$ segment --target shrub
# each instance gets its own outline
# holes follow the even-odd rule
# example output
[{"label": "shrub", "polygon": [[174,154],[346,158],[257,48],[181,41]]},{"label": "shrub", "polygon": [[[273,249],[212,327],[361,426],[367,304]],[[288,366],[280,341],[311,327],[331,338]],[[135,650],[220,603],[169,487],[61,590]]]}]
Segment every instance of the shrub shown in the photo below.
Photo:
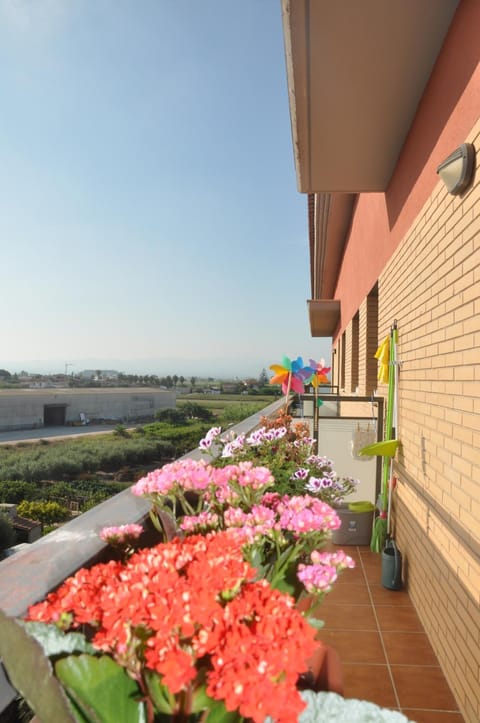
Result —
[{"label": "shrub", "polygon": [[165,422],[174,425],[184,425],[186,422],[186,415],[182,409],[163,409],[157,411],[155,415],[155,419],[161,422]]},{"label": "shrub", "polygon": [[55,502],[44,502],[40,501],[36,502],[23,501],[17,506],[17,512],[19,516],[29,519],[39,521],[45,524],[50,524],[67,521],[70,517],[70,513],[68,509]]},{"label": "shrub", "polygon": [[172,451],[172,456],[176,457],[181,455],[196,448],[200,440],[209,429],[209,425],[202,423],[190,423],[183,427],[176,427],[160,422],[145,425],[144,429],[147,438],[162,438],[170,443]]},{"label": "shrub", "polygon": [[186,403],[182,405],[182,411],[185,415],[187,419],[204,421],[208,422],[212,422],[215,420],[215,416],[209,409],[202,405],[191,401],[187,401]]},{"label": "shrub", "polygon": [[33,483],[17,480],[12,481],[0,481],[0,503],[17,504],[23,500],[33,500],[38,498],[38,488]]},{"label": "shrub", "polygon": [[245,403],[237,404],[225,407],[221,417],[221,422],[224,424],[230,424],[239,422],[256,413],[265,406],[262,401],[261,403]]},{"label": "shrub", "polygon": [[11,546],[15,544],[16,540],[16,535],[12,525],[8,519],[0,513],[0,559],[3,557],[2,553]]}]

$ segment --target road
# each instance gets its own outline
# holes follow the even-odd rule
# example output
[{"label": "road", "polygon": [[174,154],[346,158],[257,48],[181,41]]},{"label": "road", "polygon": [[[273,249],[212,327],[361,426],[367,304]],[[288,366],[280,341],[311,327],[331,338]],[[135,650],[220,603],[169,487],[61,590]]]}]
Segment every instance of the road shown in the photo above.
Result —
[{"label": "road", "polygon": [[90,425],[74,427],[60,426],[40,428],[27,430],[21,430],[0,432],[0,445],[11,444],[15,444],[21,442],[37,442],[44,439],[49,439],[53,440],[95,434],[105,434],[113,431],[117,425]]}]

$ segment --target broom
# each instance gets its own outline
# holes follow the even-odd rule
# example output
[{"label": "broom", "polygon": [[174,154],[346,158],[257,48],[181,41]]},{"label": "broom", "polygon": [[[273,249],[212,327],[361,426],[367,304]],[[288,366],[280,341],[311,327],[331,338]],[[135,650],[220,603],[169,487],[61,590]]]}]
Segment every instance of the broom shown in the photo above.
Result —
[{"label": "broom", "polygon": [[[374,524],[370,546],[371,550],[378,553],[382,551],[387,537],[389,491],[391,474],[393,463],[393,456],[383,456],[382,465],[382,480],[381,493],[377,505],[379,511]],[[393,421],[394,391],[395,379],[394,369],[395,363],[395,354],[394,331],[392,326],[390,333],[389,358],[387,410],[385,432],[385,440],[394,440]]]}]

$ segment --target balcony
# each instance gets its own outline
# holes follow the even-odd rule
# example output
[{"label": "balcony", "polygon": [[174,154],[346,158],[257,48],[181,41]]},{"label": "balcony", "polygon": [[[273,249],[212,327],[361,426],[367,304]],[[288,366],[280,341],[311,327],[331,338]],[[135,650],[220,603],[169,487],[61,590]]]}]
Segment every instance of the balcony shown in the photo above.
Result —
[{"label": "balcony", "polygon": [[[347,549],[357,563],[355,570],[346,570],[322,607],[320,614],[326,622],[321,638],[336,648],[342,660],[345,683],[345,697],[365,699],[382,706],[402,711],[407,717],[420,723],[438,722],[459,723],[463,720],[406,591],[389,591],[381,586],[380,556],[371,552],[367,546],[352,546]],[[141,522],[146,519],[151,504],[126,490],[82,515],[23,550],[0,563],[2,582],[0,593],[0,608],[9,615],[22,616],[30,605],[39,600],[80,567],[106,559],[108,550],[97,536],[102,527],[115,524]],[[273,417],[284,404],[281,399],[232,428],[238,433],[247,433],[258,427],[262,416]],[[0,668],[0,721],[6,723],[14,720],[9,712],[15,694]],[[197,449],[185,456],[198,458],[201,454]],[[340,409],[332,394],[331,402]],[[311,400],[306,396],[303,403]]]}]

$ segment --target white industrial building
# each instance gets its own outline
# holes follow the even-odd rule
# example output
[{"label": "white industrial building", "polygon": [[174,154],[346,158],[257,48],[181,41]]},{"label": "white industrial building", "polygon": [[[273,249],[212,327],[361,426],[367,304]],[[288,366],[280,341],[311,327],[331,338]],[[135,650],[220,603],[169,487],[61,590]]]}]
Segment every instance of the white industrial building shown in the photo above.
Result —
[{"label": "white industrial building", "polygon": [[89,389],[48,389],[0,390],[0,431],[16,430],[88,423],[111,422],[128,423],[146,419],[152,419],[158,410],[176,407],[175,392],[153,388],[129,388]]}]

